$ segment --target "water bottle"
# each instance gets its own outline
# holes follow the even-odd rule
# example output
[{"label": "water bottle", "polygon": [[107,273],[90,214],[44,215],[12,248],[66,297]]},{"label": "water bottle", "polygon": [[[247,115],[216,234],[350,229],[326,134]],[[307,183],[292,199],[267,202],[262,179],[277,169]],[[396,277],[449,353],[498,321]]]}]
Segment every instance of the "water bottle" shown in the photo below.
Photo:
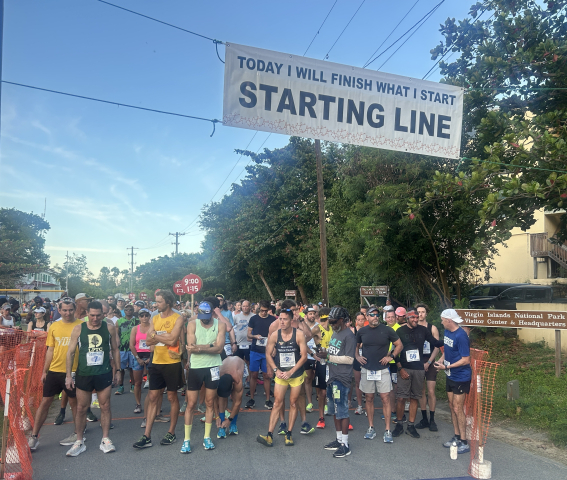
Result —
[{"label": "water bottle", "polygon": [[457,442],[455,441],[453,441],[451,446],[450,447],[450,457],[452,460],[456,460],[458,456],[458,449]]}]

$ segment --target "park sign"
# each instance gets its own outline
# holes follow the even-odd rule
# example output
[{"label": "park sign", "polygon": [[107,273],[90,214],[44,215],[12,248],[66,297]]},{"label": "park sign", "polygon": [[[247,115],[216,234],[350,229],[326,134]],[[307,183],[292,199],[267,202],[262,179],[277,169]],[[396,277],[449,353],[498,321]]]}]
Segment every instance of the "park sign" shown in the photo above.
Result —
[{"label": "park sign", "polygon": [[235,44],[226,43],[223,115],[223,125],[405,152],[457,159],[460,155],[463,102],[463,88],[288,54]]},{"label": "park sign", "polygon": [[456,311],[463,320],[461,325],[468,326],[511,328],[523,328],[540,329],[567,330],[567,311],[535,311],[501,310],[483,309],[479,310],[473,309],[457,309]]},{"label": "park sign", "polygon": [[360,286],[360,293],[361,297],[369,296],[388,297],[389,295],[389,286]]}]

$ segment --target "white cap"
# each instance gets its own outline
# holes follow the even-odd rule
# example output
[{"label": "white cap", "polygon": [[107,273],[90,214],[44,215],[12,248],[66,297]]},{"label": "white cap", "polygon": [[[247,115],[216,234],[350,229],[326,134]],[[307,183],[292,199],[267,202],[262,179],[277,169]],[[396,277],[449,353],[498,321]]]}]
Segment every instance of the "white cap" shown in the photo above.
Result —
[{"label": "white cap", "polygon": [[391,305],[387,305],[383,307],[383,311],[386,312],[390,311],[394,311],[394,307]]},{"label": "white cap", "polygon": [[463,320],[454,309],[446,309],[440,314],[441,318],[444,318],[449,319],[455,322],[456,323],[461,323],[464,321]]}]

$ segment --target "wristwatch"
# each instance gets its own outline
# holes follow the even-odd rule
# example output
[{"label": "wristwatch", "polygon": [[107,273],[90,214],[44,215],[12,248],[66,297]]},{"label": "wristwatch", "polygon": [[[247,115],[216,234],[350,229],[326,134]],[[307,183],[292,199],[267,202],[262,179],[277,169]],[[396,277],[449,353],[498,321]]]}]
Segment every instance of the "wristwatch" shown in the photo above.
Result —
[{"label": "wristwatch", "polygon": [[274,373],[276,373],[278,369],[277,367],[273,369]]},{"label": "wristwatch", "polygon": [[210,346],[208,347],[213,348],[214,346],[214,344],[212,343],[208,345]]},{"label": "wristwatch", "polygon": [[228,419],[231,423],[234,419],[233,418],[229,416]]}]

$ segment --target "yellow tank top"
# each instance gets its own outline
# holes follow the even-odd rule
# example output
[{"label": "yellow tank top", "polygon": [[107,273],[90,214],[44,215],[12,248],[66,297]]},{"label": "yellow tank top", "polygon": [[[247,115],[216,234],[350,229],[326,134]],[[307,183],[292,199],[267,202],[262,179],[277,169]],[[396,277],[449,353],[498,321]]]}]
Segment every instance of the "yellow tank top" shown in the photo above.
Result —
[{"label": "yellow tank top", "polygon": [[[391,327],[395,332],[401,325],[397,323],[395,323],[393,327]],[[392,349],[392,344],[390,341],[389,351],[393,350]],[[396,363],[394,358],[390,363],[394,364],[395,363]]]},{"label": "yellow tank top", "polygon": [[[168,352],[170,349],[179,353],[179,342],[176,346],[172,347],[162,344],[155,345],[154,350],[152,363],[159,364],[171,364],[178,363],[182,360],[179,358],[172,358]],[[157,334],[164,333],[171,333],[180,314],[174,313],[171,315],[162,319],[160,314],[156,315],[153,319],[154,328]]]},{"label": "yellow tank top", "polygon": [[329,343],[331,339],[333,333],[333,329],[329,324],[329,327],[327,331],[320,323],[319,326],[321,333],[321,347],[325,349],[328,349]]}]

